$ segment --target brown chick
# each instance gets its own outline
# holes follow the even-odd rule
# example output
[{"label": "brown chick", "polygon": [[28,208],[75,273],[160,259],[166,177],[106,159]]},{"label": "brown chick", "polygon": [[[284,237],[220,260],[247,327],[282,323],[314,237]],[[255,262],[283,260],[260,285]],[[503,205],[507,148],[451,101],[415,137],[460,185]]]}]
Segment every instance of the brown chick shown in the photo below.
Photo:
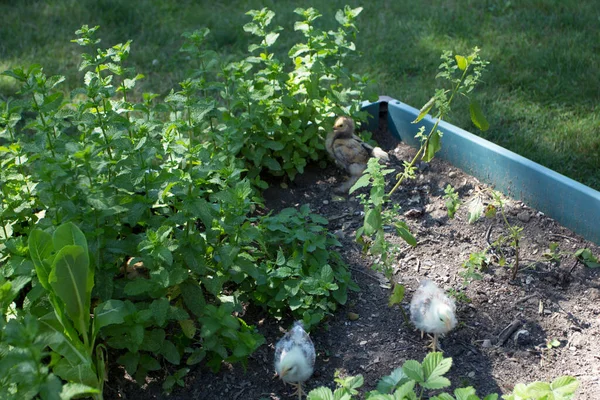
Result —
[{"label": "brown chick", "polygon": [[350,174],[350,178],[338,187],[334,188],[334,192],[339,193],[347,193],[360,177],[366,168],[369,158],[374,156],[384,161],[389,161],[388,154],[378,147],[374,148],[361,140],[359,137],[354,134],[354,123],[352,119],[348,117],[343,116],[336,119],[333,129],[333,131],[328,134],[326,140],[326,149],[338,166]]}]

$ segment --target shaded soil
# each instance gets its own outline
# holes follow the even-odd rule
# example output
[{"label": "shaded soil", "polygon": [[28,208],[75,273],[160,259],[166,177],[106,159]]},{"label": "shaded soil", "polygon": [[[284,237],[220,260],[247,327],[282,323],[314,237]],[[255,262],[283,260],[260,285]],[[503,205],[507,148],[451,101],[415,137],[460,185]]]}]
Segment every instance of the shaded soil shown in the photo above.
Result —
[{"label": "shaded soil", "polygon": [[[507,235],[500,216],[468,225],[466,206],[462,206],[454,219],[448,219],[443,197],[447,183],[451,183],[465,203],[484,185],[441,160],[435,159],[429,164],[420,165],[418,176],[395,193],[392,200],[402,206],[401,213],[420,243],[412,249],[390,231],[387,239],[400,245],[402,251],[395,262],[392,282],[371,268],[374,260],[362,254],[354,239],[356,229],[362,225],[362,207],[353,195],[339,202],[330,190],[344,179],[339,170],[311,167],[285,189],[276,184],[265,192],[267,207],[273,210],[310,204],[312,210],[328,218],[330,231],[337,235],[343,245],[339,249],[361,290],[350,295],[348,303],[311,333],[317,352],[316,371],[305,387],[309,390],[321,386],[333,387],[334,372],[339,369],[344,375],[362,374],[365,378],[364,391],[374,389],[379,379],[410,359],[422,360],[427,353],[427,343],[413,327],[405,325],[398,306],[389,308],[387,304],[393,282],[406,285],[405,311],[420,278],[428,277],[447,290],[453,289],[458,293],[457,310],[458,326],[440,341],[446,355],[453,358],[453,367],[447,375],[455,385],[473,385],[481,396],[492,392],[508,393],[517,382],[549,381],[561,375],[571,374],[580,380],[577,400],[600,400],[600,270],[587,268],[568,255],[563,255],[559,261],[551,261],[543,256],[553,241],[564,254],[588,246],[596,256],[600,254],[600,248],[563,227],[553,220],[517,201],[508,200],[506,207],[509,222],[523,227],[520,256],[522,269],[514,282],[510,278],[510,270],[493,261],[481,279],[466,285],[460,274],[470,254],[484,250],[501,234]],[[263,317],[246,321],[255,324],[268,341],[249,360],[246,372],[240,365],[225,365],[217,375],[202,366],[194,367],[185,379],[185,388],[176,389],[170,396],[162,395],[159,381],[150,381],[140,389],[115,370],[106,388],[106,399],[288,399],[292,389],[273,377],[273,346],[292,321],[277,321]],[[379,134],[378,141],[392,156],[392,167],[399,169],[403,160],[409,160],[415,150]],[[502,249],[510,266],[515,255],[508,246]],[[560,340],[560,346],[548,350],[545,344],[554,339]],[[359,319],[352,321],[348,318],[349,312],[358,314]],[[505,329],[511,325],[516,328],[510,336]]]}]

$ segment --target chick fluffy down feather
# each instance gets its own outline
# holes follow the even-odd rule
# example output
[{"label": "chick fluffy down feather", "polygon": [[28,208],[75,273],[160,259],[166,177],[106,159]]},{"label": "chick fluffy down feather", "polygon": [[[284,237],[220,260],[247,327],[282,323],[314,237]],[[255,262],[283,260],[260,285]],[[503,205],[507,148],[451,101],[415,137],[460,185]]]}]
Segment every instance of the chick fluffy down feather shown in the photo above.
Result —
[{"label": "chick fluffy down feather", "polygon": [[455,314],[456,307],[454,301],[445,294],[433,281],[427,279],[422,281],[419,287],[413,296],[410,304],[411,320],[417,328],[428,333],[441,334],[448,332],[456,326],[457,322]]},{"label": "chick fluffy down feather", "polygon": [[[285,334],[277,343],[275,347],[275,360],[274,364],[276,372],[284,381],[294,383],[303,382],[309,379],[313,372],[316,356],[314,346],[311,339],[304,329],[301,321],[296,321],[292,329]],[[282,377],[282,372],[285,367],[289,371]]]}]

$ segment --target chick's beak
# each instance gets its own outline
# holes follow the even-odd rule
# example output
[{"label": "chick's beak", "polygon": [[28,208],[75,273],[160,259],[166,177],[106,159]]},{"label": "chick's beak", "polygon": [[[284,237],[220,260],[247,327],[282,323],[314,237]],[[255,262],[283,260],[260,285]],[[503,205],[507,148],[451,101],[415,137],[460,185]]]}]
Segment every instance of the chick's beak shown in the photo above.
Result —
[{"label": "chick's beak", "polygon": [[281,371],[280,378],[284,379],[282,378],[286,376],[285,375],[289,372],[289,369],[287,368],[285,368]]}]

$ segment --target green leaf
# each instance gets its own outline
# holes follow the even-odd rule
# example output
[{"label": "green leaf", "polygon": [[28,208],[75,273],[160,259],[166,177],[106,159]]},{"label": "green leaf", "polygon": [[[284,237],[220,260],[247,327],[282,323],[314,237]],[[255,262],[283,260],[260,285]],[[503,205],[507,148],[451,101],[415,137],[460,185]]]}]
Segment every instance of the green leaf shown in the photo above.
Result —
[{"label": "green leaf", "polygon": [[421,365],[418,361],[414,360],[407,360],[402,367],[403,372],[411,379],[419,383],[423,383],[425,380],[424,371]]},{"label": "green leaf", "polygon": [[556,395],[562,396],[567,398],[575,393],[579,385],[579,381],[575,378],[571,376],[563,376],[555,379],[551,384],[552,392]]},{"label": "green leaf", "polygon": [[53,245],[55,250],[58,251],[65,246],[70,245],[75,245],[79,246],[83,248],[87,255],[88,249],[87,241],[83,233],[74,223],[69,222],[64,224],[63,224],[57,228],[52,237]]},{"label": "green leaf", "polygon": [[402,368],[397,368],[388,376],[383,377],[378,383],[377,386],[377,390],[382,393],[391,393],[394,388],[398,385],[404,382],[409,379],[404,372]]},{"label": "green leaf", "polygon": [[262,159],[262,164],[264,165],[272,171],[281,171],[281,167],[280,163],[276,160],[272,158],[267,156]]},{"label": "green leaf", "polygon": [[468,223],[471,224],[475,222],[480,218],[482,214],[484,209],[482,200],[478,195],[469,202],[468,207]]},{"label": "green leaf", "polygon": [[94,371],[90,360],[86,363],[80,363],[76,365],[71,365],[67,360],[63,358],[53,367],[53,372],[62,379],[68,382],[80,383],[86,385],[93,387],[98,386],[98,378]]},{"label": "green leaf", "polygon": [[349,194],[351,194],[355,191],[363,187],[366,187],[370,185],[370,181],[371,177],[370,174],[363,174],[357,181],[349,190]]},{"label": "green leaf", "polygon": [[423,119],[429,112],[435,103],[435,101],[436,97],[434,95],[420,110],[419,114],[416,119],[411,122],[412,123],[417,123]]},{"label": "green leaf", "polygon": [[79,383],[70,382],[63,385],[60,395],[61,400],[69,400],[73,398],[88,397],[92,396],[80,396],[83,395],[89,395],[102,393],[99,389]]},{"label": "green leaf", "polygon": [[39,229],[35,229],[31,231],[28,240],[29,253],[34,264],[35,270],[41,285],[47,290],[50,291],[50,286],[48,282],[48,277],[51,271],[51,260],[49,260],[53,250],[52,241],[52,237],[50,234]]},{"label": "green leaf", "polygon": [[267,46],[271,46],[276,41],[279,36],[279,33],[271,32],[267,34],[264,39]]},{"label": "green leaf", "polygon": [[439,130],[435,130],[431,135],[427,141],[427,145],[423,157],[422,156],[423,161],[428,162],[432,160],[437,152],[441,149],[441,134]]},{"label": "green leaf", "polygon": [[473,123],[479,130],[483,131],[487,131],[489,128],[489,124],[482,111],[478,103],[472,100],[469,107],[471,119]]},{"label": "green leaf", "polygon": [[312,390],[308,393],[307,400],[334,400],[334,396],[331,390],[331,389],[324,387],[319,387],[317,388]]},{"label": "green leaf", "polygon": [[411,233],[407,224],[401,221],[395,223],[395,226],[397,234],[408,244],[413,247],[417,247],[417,240]]},{"label": "green leaf", "polygon": [[528,396],[538,399],[551,393],[552,389],[550,383],[544,382],[535,382],[527,385],[527,392]]},{"label": "green leaf", "polygon": [[493,393],[488,395],[482,400],[497,400],[498,398],[498,394]]},{"label": "green leaf", "polygon": [[405,285],[395,284],[393,290],[392,294],[389,298],[388,302],[388,306],[392,306],[396,304],[400,304],[403,300],[405,295]]},{"label": "green leaf", "polygon": [[438,395],[431,398],[429,399],[432,400],[455,400],[455,398],[449,394],[447,393],[442,393]]},{"label": "green leaf", "polygon": [[379,230],[382,226],[382,216],[380,212],[374,208],[370,208],[372,209],[367,210],[365,214],[364,221],[364,235],[370,236]]},{"label": "green leaf", "polygon": [[426,378],[442,376],[449,371],[452,365],[452,358],[444,358],[442,352],[433,352],[428,354],[423,361],[422,365],[425,373]]},{"label": "green leaf", "polygon": [[434,377],[427,379],[428,380],[420,385],[424,387],[424,388],[433,390],[435,389],[439,389],[450,386],[452,384],[451,383],[449,379],[441,376],[436,376],[438,377]]},{"label": "green leaf", "polygon": [[89,331],[91,294],[94,283],[93,270],[90,268],[88,255],[86,249],[78,245],[66,245],[61,248],[54,260],[49,278],[49,282],[54,292],[63,302],[68,315],[74,323],[75,327],[82,335],[87,336]]},{"label": "green leaf", "polygon": [[168,311],[170,306],[169,300],[165,298],[161,298],[153,301],[150,306],[150,311],[151,311],[157,326],[163,327],[165,323],[167,316]]},{"label": "green leaf", "polygon": [[187,338],[192,339],[194,338],[197,329],[194,321],[190,319],[185,319],[187,320],[183,320],[179,321],[179,324],[182,329],[182,331]]},{"label": "green leaf", "polygon": [[397,389],[394,392],[394,398],[397,399],[404,399],[405,397],[409,397],[409,395],[414,389],[415,383],[416,385],[415,381],[412,380],[405,383]]},{"label": "green leaf", "polygon": [[180,287],[182,294],[183,299],[186,306],[195,316],[200,317],[204,312],[204,308],[206,303],[202,289],[198,283],[186,281],[181,284]]},{"label": "green leaf", "polygon": [[466,70],[468,66],[467,59],[464,57],[459,55],[455,55],[455,58],[458,66],[460,70],[464,71]]},{"label": "green leaf", "polygon": [[181,356],[175,345],[170,340],[165,340],[160,350],[160,354],[164,356],[166,360],[175,365],[179,365],[181,358]]},{"label": "green leaf", "polygon": [[125,307],[125,303],[121,300],[111,299],[96,306],[94,310],[94,335],[96,335],[102,327],[115,324],[120,324],[124,322],[124,318],[129,314]]},{"label": "green leaf", "polygon": [[460,388],[455,390],[454,393],[456,400],[474,400],[469,397],[476,395],[476,393],[475,389],[471,387],[466,387],[468,388]]}]

